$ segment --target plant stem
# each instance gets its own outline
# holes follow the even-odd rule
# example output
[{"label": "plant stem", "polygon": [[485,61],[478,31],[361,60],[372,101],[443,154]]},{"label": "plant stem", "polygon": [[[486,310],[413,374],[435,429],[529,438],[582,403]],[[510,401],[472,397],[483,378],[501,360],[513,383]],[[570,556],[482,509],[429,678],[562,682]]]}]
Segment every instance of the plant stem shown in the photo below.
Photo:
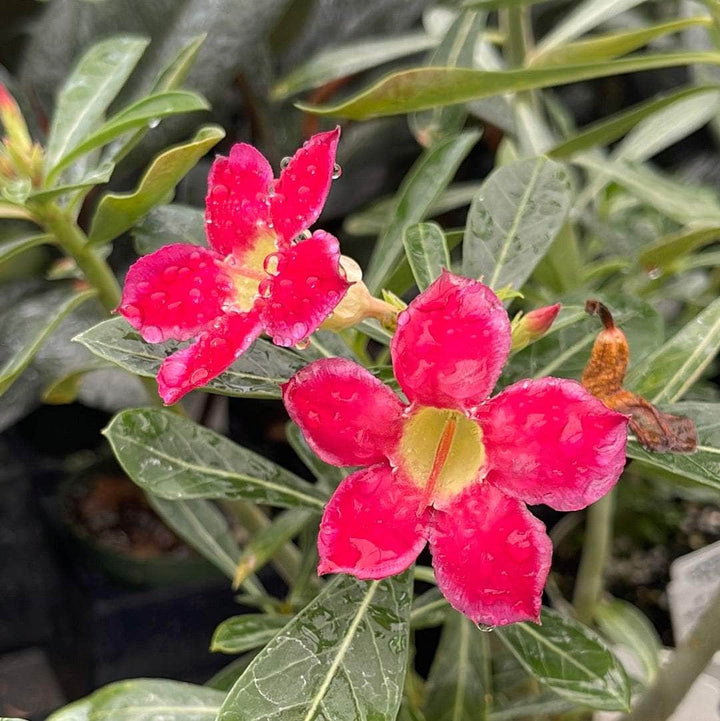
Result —
[{"label": "plant stem", "polygon": [[603,579],[611,548],[614,505],[614,491],[612,491],[589,508],[588,512],[585,536],[573,601],[578,620],[584,623],[592,623],[595,609],[603,590]]},{"label": "plant stem", "polygon": [[519,6],[510,6],[502,13],[504,29],[506,37],[506,59],[508,64],[511,68],[523,66],[526,58],[528,40],[527,29],[527,16],[525,12],[526,9]]},{"label": "plant stem", "polygon": [[659,671],[653,684],[641,698],[630,714],[625,717],[625,721],[665,721],[671,715],[690,689],[694,682],[710,662],[715,652],[720,649],[720,589],[719,589],[689,635],[677,647],[670,660]]}]

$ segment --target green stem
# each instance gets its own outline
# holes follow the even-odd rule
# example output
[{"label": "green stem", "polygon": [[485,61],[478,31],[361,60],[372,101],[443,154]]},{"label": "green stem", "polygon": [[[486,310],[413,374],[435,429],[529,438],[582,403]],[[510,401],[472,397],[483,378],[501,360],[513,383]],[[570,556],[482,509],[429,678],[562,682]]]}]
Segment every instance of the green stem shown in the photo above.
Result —
[{"label": "green stem", "polygon": [[527,51],[528,42],[527,23],[527,17],[524,11],[525,9],[519,6],[512,6],[504,10],[501,16],[506,37],[505,54],[508,66],[512,68],[524,66]]},{"label": "green stem", "polygon": [[720,650],[720,589],[715,595],[689,635],[677,647],[669,662],[662,666],[657,675],[653,684],[640,699],[630,714],[625,717],[626,721],[664,721],[668,719],[685,696],[697,678],[708,665],[716,651]]},{"label": "green stem", "polygon": [[614,505],[614,491],[612,491],[589,508],[588,512],[585,536],[573,601],[578,620],[584,623],[592,623],[596,606],[602,593],[604,575],[611,548]]}]

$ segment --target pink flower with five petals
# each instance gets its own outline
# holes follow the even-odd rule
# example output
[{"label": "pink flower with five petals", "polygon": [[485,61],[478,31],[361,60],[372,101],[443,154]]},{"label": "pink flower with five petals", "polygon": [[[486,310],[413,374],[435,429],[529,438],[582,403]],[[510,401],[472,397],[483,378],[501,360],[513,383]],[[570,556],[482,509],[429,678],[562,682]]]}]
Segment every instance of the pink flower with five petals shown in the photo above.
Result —
[{"label": "pink flower with five petals", "polygon": [[159,393],[167,405],[175,402],[189,391],[203,385],[226,369],[265,331],[277,345],[288,346],[302,342],[328,317],[350,286],[340,269],[340,250],[337,238],[323,231],[315,231],[308,239],[297,238],[318,219],[330,189],[340,128],[312,136],[289,161],[276,181],[268,161],[252,146],[242,143],[234,145],[228,157],[217,157],[210,171],[206,204],[206,230],[210,248],[171,243],[137,261],[128,272],[119,311],[150,343],[196,338],[194,343],[164,359],[158,374]]},{"label": "pink flower with five petals", "polygon": [[625,459],[627,417],[609,409],[573,380],[553,378],[519,382],[488,399],[510,350],[510,323],[500,300],[482,283],[446,272],[402,311],[391,347],[395,375],[410,404],[406,406],[390,388],[352,361],[336,358],[315,361],[297,373],[283,388],[286,408],[320,458],[335,465],[366,467],[349,475],[339,486],[325,509],[319,533],[319,573],[347,573],[363,579],[378,579],[399,573],[411,565],[428,541],[438,586],[453,606],[476,622],[496,626],[523,620],[539,621],[541,597],[551,560],[552,547],[543,525],[524,505],[544,503],[558,510],[579,510],[606,494],[619,478]]}]

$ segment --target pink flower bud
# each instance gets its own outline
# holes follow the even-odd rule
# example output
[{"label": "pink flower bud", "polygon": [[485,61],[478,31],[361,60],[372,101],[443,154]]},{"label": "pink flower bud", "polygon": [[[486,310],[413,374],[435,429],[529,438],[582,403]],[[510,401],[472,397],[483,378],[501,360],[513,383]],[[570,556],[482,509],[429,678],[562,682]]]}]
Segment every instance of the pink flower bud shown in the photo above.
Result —
[{"label": "pink flower bud", "polygon": [[542,337],[549,330],[558,314],[562,304],[557,304],[535,309],[520,317],[513,322],[512,333],[512,351],[519,351]]}]

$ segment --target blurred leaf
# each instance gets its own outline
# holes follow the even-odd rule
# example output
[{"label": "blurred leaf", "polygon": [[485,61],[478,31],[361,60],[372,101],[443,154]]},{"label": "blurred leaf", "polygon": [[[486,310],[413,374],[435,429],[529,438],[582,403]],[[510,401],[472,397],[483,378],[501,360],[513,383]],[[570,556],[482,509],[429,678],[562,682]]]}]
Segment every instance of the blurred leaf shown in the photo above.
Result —
[{"label": "blurred leaf", "polygon": [[393,217],[374,249],[366,274],[365,281],[371,292],[376,293],[391,275],[403,253],[403,236],[407,227],[421,221],[442,191],[451,180],[460,164],[481,136],[476,132],[467,132],[454,137],[443,140],[424,152],[415,163],[406,176],[396,195]]},{"label": "blurred leaf", "polygon": [[[486,23],[487,13],[483,11],[467,10],[460,13],[448,30],[439,46],[429,58],[426,65],[437,67],[472,67],[476,42]],[[408,120],[411,131],[420,145],[427,147],[448,136],[454,135],[462,130],[468,112],[463,104],[414,113]]]},{"label": "blurred leaf", "polygon": [[89,373],[110,366],[99,359],[90,358],[86,366],[77,368],[58,376],[48,385],[44,389],[42,393],[42,401],[49,404],[58,405],[68,404],[77,400],[80,390],[81,384],[85,376]]},{"label": "blurred leaf", "polygon": [[274,637],[277,632],[287,624],[290,618],[286,616],[272,616],[265,614],[245,614],[228,618],[216,628],[211,641],[210,651],[228,654],[239,654],[263,646]]},{"label": "blurred leaf", "polygon": [[253,650],[236,659],[224,667],[209,679],[204,685],[227,693],[235,683],[252,661],[257,652]]},{"label": "blurred leaf", "polygon": [[168,244],[175,243],[183,243],[195,245],[206,245],[205,234],[204,211],[198,208],[179,204],[159,206],[150,210],[148,214],[137,223],[131,232],[134,238],[136,251],[142,255],[151,253]]},{"label": "blurred leaf", "polygon": [[488,702],[492,697],[489,645],[488,641],[469,619],[456,611],[448,615],[426,684],[426,700],[424,711],[427,721],[455,721],[466,718],[475,721],[487,721],[489,714]]},{"label": "blurred leaf", "polygon": [[697,95],[704,95],[708,93],[715,93],[720,90],[720,86],[692,86],[637,104],[629,109],[612,115],[588,126],[569,138],[557,145],[547,153],[549,157],[557,159],[567,158],[598,145],[606,145],[616,140],[630,130],[642,120],[652,116],[663,109],[687,98]]},{"label": "blurred leaf", "polygon": [[305,465],[313,474],[317,480],[320,487],[329,492],[333,491],[348,473],[348,469],[341,468],[325,463],[311,450],[297,425],[289,421],[286,425],[286,434],[288,442]]},{"label": "blurred leaf", "polygon": [[77,291],[72,284],[62,284],[62,287],[52,287],[7,308],[0,315],[0,335],[5,339],[2,347],[3,351],[0,355],[0,394],[4,393],[28,366],[42,345],[65,317],[80,305],[96,295],[94,290]]},{"label": "blurred leaf", "polygon": [[208,109],[208,103],[198,94],[185,91],[173,91],[160,93],[146,97],[125,108],[101,125],[98,129],[86,136],[76,145],[65,153],[62,159],[55,165],[54,173],[58,173],[81,156],[106,145],[128,131],[154,124],[164,117],[189,112]]},{"label": "blurred leaf", "polygon": [[326,496],[312,485],[274,463],[214,432],[166,410],[154,409],[131,409],[118,413],[103,432],[123,468],[137,485],[165,499],[245,499],[282,507],[300,507],[322,511]]},{"label": "blurred leaf", "polygon": [[720,348],[720,298],[714,301],[681,329],[661,347],[640,362],[630,368],[625,385],[629,388],[658,405],[679,400],[692,386],[711,362]]},{"label": "blurred leaf", "polygon": [[463,4],[464,7],[481,9],[490,11],[511,7],[522,7],[529,6],[543,2],[548,0],[466,0]]},{"label": "blurred leaf", "polygon": [[279,100],[322,85],[336,79],[346,77],[396,59],[424,51],[436,45],[438,41],[422,32],[416,32],[377,39],[367,39],[345,44],[337,48],[322,51],[278,81],[272,91],[272,99]]},{"label": "blurred leaf", "polygon": [[630,649],[639,660],[643,668],[646,683],[651,682],[659,669],[662,644],[657,632],[651,622],[640,610],[629,602],[613,598],[601,602],[594,610],[595,618],[602,632],[612,643],[622,645]]},{"label": "blurred leaf", "polygon": [[23,205],[6,200],[0,200],[0,218],[5,219],[32,219],[32,215],[25,209]]},{"label": "blurred leaf", "polygon": [[154,159],[143,176],[135,191],[123,194],[107,193],[100,201],[92,221],[89,237],[89,242],[95,245],[110,241],[129,229],[152,208],[161,203],[180,181],[214,145],[225,136],[224,130],[216,126],[205,126],[199,130],[191,141],[173,147],[163,152]]},{"label": "blurred leaf", "polygon": [[517,92],[572,83],[592,79],[648,70],[704,63],[720,63],[720,53],[708,52],[678,52],[674,53],[637,55],[607,62],[568,66],[527,68],[499,71],[489,71],[460,68],[416,68],[390,74],[369,88],[335,105],[317,105],[297,103],[297,107],[306,112],[358,120],[404,113],[479,99],[509,92]]},{"label": "blurred leaf", "polygon": [[438,588],[434,587],[415,598],[410,616],[410,623],[412,628],[417,630],[442,625],[450,613],[453,612],[451,607]]},{"label": "blurred leaf", "polygon": [[463,275],[475,278],[482,276],[491,288],[499,289],[509,285],[516,289],[520,289],[549,248],[565,221],[571,200],[570,182],[564,167],[544,157],[540,156],[514,162],[496,169],[485,181],[475,198],[469,211],[463,246]]},{"label": "blurred leaf", "polygon": [[17,237],[12,237],[8,239],[3,238],[0,242],[0,265],[7,262],[16,256],[25,251],[38,246],[52,242],[53,237],[46,234],[28,234],[20,230]]},{"label": "blurred leaf", "polygon": [[48,190],[41,190],[30,193],[29,199],[37,203],[43,203],[69,193],[76,191],[88,190],[98,185],[108,182],[114,170],[114,165],[109,162],[104,162],[91,170],[81,178],[65,185],[57,186]]},{"label": "blurred leaf", "polygon": [[113,683],[102,688],[87,697],[62,708],[49,716],[47,721],[116,721],[122,718],[131,718],[135,721],[151,721],[161,718],[165,721],[212,721],[224,699],[222,692],[202,686],[162,679],[135,679]]},{"label": "blurred leaf", "polygon": [[102,122],[105,111],[125,83],[149,43],[147,39],[129,36],[116,36],[93,45],[82,57],[60,91],[45,151],[45,169],[49,181],[56,177],[55,167],[73,147],[79,143]]},{"label": "blurred leaf", "polygon": [[419,223],[406,228],[403,239],[407,259],[419,290],[425,290],[441,273],[443,269],[451,269],[449,253],[443,232],[438,224],[429,223]]},{"label": "blurred leaf", "polygon": [[311,603],[286,626],[283,633],[275,637],[254,660],[229,693],[218,715],[218,721],[258,721],[281,716],[284,721],[319,718],[318,714],[334,721],[354,721],[359,718],[393,721],[398,712],[408,656],[408,618],[412,595],[411,574],[405,574],[380,581],[363,582],[348,576],[339,576]]},{"label": "blurred leaf", "polygon": [[596,709],[615,710],[629,710],[630,698],[629,682],[622,666],[601,638],[588,628],[551,610],[543,609],[541,626],[526,622],[518,623],[496,629],[496,633],[522,666],[539,681],[549,687],[558,694],[578,704]]},{"label": "blurred leaf", "polygon": [[[280,398],[280,385],[286,381],[306,364],[302,357],[290,350],[276,346],[260,338],[227,370],[204,386],[204,390],[234,396],[265,398]],[[114,318],[98,324],[81,333],[74,339],[96,355],[138,375],[155,378],[163,360],[182,345],[173,341],[157,344],[151,344],[144,341],[138,332],[131,328],[124,318]]]},{"label": "blurred leaf", "polygon": [[665,271],[670,270],[676,261],[693,252],[720,239],[720,226],[714,227],[687,230],[685,229],[662,237],[650,245],[642,249],[638,256],[638,263],[647,270],[659,269]]},{"label": "blurred leaf", "polygon": [[152,494],[148,494],[149,503],[167,525],[181,538],[232,580],[241,551],[235,539],[235,535],[226,517],[212,502],[200,499],[188,500],[168,500]]}]

